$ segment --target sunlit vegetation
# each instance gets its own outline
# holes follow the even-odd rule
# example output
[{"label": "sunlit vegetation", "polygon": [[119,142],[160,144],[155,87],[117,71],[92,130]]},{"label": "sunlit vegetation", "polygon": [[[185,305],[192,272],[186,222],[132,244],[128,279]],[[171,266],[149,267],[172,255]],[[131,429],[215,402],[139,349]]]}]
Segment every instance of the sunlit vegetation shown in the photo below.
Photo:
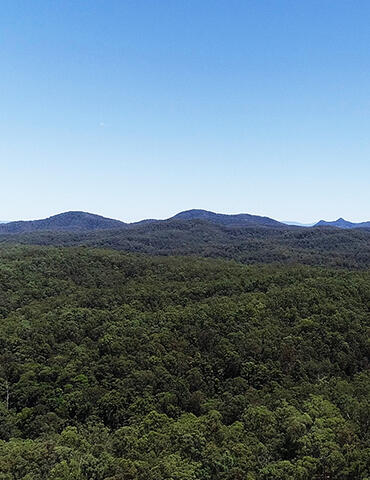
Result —
[{"label": "sunlit vegetation", "polygon": [[0,248],[0,480],[249,480],[324,479],[363,480],[370,476],[370,384],[369,371],[370,271],[290,265],[243,265],[228,261],[185,257],[152,257],[85,248],[69,248],[6,246]]}]

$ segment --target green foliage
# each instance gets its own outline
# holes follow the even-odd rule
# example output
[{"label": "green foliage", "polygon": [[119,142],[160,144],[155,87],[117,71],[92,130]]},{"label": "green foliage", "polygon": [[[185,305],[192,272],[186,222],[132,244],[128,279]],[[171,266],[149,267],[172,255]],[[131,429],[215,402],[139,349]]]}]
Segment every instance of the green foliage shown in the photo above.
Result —
[{"label": "green foliage", "polygon": [[260,480],[315,479],[362,480],[370,476],[370,386],[369,369],[370,271],[354,271],[302,266],[245,266],[232,262],[181,257],[150,257],[84,248],[16,247],[0,248],[0,480]]}]

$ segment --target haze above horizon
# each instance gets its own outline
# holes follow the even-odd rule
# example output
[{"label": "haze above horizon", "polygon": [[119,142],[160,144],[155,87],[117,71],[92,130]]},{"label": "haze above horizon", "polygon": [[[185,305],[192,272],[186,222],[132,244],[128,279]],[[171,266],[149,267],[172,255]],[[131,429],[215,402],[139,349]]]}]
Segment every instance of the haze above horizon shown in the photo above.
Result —
[{"label": "haze above horizon", "polygon": [[306,2],[262,0],[258,2],[239,0],[170,1],[68,0],[62,2],[14,0],[4,0],[1,5],[0,26],[0,108],[1,220],[45,218],[59,212],[79,209],[130,222],[147,218],[167,218],[180,211],[195,208],[225,213],[247,213],[306,223],[321,219],[332,220],[342,217],[353,222],[370,221],[370,147],[368,127],[370,123],[370,3],[363,0],[357,2],[316,0]]}]

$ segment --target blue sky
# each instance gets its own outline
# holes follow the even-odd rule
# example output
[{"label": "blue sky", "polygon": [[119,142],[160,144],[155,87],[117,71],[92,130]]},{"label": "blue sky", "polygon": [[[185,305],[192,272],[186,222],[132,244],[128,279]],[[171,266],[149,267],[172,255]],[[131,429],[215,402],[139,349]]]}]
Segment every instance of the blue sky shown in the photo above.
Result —
[{"label": "blue sky", "polygon": [[2,0],[0,7],[0,220],[40,218],[68,210],[84,210],[128,221],[151,217],[164,218],[184,209],[203,208],[226,213],[244,212],[303,222],[342,216],[353,221],[370,220],[370,2],[366,0],[290,0],[31,0]]}]

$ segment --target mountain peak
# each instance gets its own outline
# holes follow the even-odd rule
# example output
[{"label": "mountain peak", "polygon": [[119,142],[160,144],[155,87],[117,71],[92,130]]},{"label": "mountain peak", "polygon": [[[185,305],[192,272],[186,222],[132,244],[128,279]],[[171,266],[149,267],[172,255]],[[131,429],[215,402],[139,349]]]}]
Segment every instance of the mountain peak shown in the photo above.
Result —
[{"label": "mountain peak", "polygon": [[364,222],[356,223],[348,221],[341,217],[334,221],[327,221],[321,220],[317,222],[315,226],[328,226],[347,229],[360,228],[370,228],[370,222]]},{"label": "mountain peak", "polygon": [[225,225],[250,226],[282,226],[283,224],[271,218],[243,213],[239,214],[222,214],[200,209],[193,209],[189,210],[183,211],[168,219],[170,220],[179,219],[186,220],[197,219],[206,220],[215,223]]}]

